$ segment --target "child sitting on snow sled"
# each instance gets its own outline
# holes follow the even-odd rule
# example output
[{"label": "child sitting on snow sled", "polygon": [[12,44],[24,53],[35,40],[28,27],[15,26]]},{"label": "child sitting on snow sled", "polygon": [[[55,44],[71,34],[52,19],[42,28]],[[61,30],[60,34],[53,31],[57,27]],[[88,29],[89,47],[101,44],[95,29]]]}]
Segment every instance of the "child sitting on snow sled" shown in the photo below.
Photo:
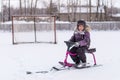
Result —
[{"label": "child sitting on snow sled", "polygon": [[83,63],[85,67],[86,63],[86,59],[85,50],[89,48],[90,44],[90,35],[88,27],[86,24],[86,22],[82,20],[80,20],[77,22],[77,26],[72,37],[71,37],[69,41],[71,42],[75,42],[75,47],[73,47],[70,51],[71,53],[78,54],[76,56],[70,55],[73,61],[75,62],[76,66],[77,66],[82,63],[82,65]]}]

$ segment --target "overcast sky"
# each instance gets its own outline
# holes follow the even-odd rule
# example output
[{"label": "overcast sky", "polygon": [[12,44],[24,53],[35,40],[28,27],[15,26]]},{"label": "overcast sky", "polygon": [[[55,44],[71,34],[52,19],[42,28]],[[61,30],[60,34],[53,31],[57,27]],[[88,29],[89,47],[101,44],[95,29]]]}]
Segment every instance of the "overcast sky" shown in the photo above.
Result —
[{"label": "overcast sky", "polygon": [[[19,4],[19,0],[11,0],[11,6],[16,7],[20,7],[18,6]],[[113,0],[113,4],[112,2],[113,6],[118,7],[120,8],[120,0]],[[43,1],[49,2],[51,0],[38,0],[38,4],[41,5],[38,7],[45,6],[40,2]],[[1,10],[2,1],[3,1],[4,4],[8,4],[7,3],[6,1],[10,1],[9,0],[0,0],[0,12]],[[66,3],[67,0],[60,0],[62,4],[63,3]],[[92,4],[96,4],[96,1],[98,0],[92,0]],[[83,4],[84,3],[88,1],[89,0],[81,0]],[[109,2],[112,0],[108,0],[108,5],[110,6],[111,3]],[[58,0],[52,0],[56,2],[57,5],[58,1]],[[25,0],[21,0],[23,1]],[[27,1],[28,0],[26,0],[26,1]]]}]

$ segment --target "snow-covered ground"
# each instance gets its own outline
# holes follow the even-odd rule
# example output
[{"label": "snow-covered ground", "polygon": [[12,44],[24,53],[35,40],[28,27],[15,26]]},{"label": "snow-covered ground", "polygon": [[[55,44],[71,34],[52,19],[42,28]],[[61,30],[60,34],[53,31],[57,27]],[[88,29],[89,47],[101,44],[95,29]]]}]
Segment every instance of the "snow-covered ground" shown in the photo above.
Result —
[{"label": "snow-covered ground", "polygon": [[[26,75],[26,71],[34,71],[32,72],[43,70],[48,70],[53,66],[60,65],[56,62],[64,60],[66,50],[66,46],[64,42],[64,41],[69,39],[71,36],[73,32],[74,31],[57,31],[57,38],[58,44],[46,44],[42,43],[36,44],[28,44],[12,45],[11,33],[7,32],[0,32],[0,80],[119,80],[120,78],[119,73],[120,75],[120,62],[119,64],[120,58],[120,52],[119,48],[120,42],[120,31],[91,31],[91,47],[94,47],[98,50],[95,52],[95,54],[97,60],[97,64],[102,64],[103,66],[85,69],[79,70],[67,70],[56,72],[54,72],[54,71],[47,74],[36,74]],[[87,59],[92,65],[92,57],[90,54],[86,54],[87,55]],[[72,61],[69,56],[68,61],[72,62]]]}]

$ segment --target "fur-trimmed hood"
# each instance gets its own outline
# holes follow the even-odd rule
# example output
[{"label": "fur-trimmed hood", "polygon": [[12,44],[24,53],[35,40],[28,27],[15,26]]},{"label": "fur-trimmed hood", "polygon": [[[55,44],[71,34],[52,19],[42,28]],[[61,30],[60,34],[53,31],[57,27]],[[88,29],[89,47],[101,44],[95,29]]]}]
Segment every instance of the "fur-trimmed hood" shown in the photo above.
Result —
[{"label": "fur-trimmed hood", "polygon": [[[90,32],[91,29],[89,25],[87,23],[84,30],[85,31]],[[77,32],[78,32],[78,30],[76,26],[74,31]]]}]

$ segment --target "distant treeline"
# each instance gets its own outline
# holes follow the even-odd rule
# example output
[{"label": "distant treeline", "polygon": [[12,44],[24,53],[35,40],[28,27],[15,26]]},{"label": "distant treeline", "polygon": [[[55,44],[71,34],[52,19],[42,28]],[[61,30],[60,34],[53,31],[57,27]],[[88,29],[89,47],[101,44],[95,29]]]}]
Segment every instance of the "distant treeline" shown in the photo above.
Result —
[{"label": "distant treeline", "polygon": [[[70,14],[69,12],[72,10],[71,14],[74,15],[76,15],[77,8],[78,6],[80,10],[81,8],[82,7],[88,7],[88,14],[91,16],[89,17],[91,20],[92,14],[91,15],[92,8],[93,6],[91,2],[93,0],[87,0],[87,2],[86,2],[87,4],[81,4],[82,2],[82,0],[65,0],[67,1],[66,5],[65,3],[61,3],[62,0],[58,0],[56,3],[54,0],[44,1],[46,0],[19,0],[18,7],[19,8],[13,8],[15,7],[11,6],[11,2],[12,0],[2,0],[3,3],[6,1],[7,1],[6,4],[4,4],[2,6],[2,10],[0,14],[0,21],[4,21],[3,22],[7,21],[11,21],[12,18],[10,17],[13,15],[44,15],[42,14],[56,15],[59,19],[60,17],[60,11],[62,7],[65,7],[67,9],[68,13],[69,16]],[[98,9],[103,9],[105,16],[111,15],[112,17],[112,14],[120,13],[120,9],[115,7],[114,6],[112,3],[113,0],[109,0],[109,4],[110,2],[111,4],[110,3],[111,7],[108,7],[108,3],[107,0],[96,0],[96,18],[97,18],[99,11]],[[39,8],[40,4],[43,4],[43,7],[41,8]]]}]

